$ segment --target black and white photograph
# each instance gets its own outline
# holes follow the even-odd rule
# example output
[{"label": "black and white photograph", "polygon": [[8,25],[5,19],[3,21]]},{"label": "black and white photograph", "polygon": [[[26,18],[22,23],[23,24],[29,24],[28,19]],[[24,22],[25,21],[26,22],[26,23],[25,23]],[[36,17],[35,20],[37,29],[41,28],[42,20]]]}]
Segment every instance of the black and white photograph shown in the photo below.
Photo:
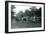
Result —
[{"label": "black and white photograph", "polygon": [[[7,22],[8,26],[7,29],[8,27],[8,32],[12,32],[23,31],[36,31],[34,30],[38,31],[37,30],[41,31],[39,30],[44,30],[44,3],[35,3],[31,2],[33,3],[29,2],[30,3],[26,2],[8,2],[8,7],[6,6],[8,9],[8,24]],[[7,2],[6,1],[6,3],[7,3]],[[6,9],[6,11],[7,11],[7,10]]]},{"label": "black and white photograph", "polygon": [[24,5],[11,5],[11,28],[15,29],[16,28],[30,28],[37,27],[41,27],[41,7],[30,6],[26,5],[22,6]]}]

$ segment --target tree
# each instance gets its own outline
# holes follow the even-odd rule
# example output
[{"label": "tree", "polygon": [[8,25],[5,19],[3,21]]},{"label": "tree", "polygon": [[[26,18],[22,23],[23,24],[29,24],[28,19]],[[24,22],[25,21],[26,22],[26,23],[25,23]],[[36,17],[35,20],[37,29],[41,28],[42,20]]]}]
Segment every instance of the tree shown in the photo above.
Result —
[{"label": "tree", "polygon": [[17,21],[21,21],[23,16],[23,11],[19,11],[19,12],[16,16]]},{"label": "tree", "polygon": [[30,11],[26,9],[25,12],[25,13],[27,16],[31,16],[31,11]]},{"label": "tree", "polygon": [[23,11],[21,11],[17,14],[22,17],[23,17],[23,13],[24,15]]},{"label": "tree", "polygon": [[13,5],[11,5],[11,17],[12,21],[14,17],[13,14],[14,16],[13,8],[15,8],[15,6]]}]

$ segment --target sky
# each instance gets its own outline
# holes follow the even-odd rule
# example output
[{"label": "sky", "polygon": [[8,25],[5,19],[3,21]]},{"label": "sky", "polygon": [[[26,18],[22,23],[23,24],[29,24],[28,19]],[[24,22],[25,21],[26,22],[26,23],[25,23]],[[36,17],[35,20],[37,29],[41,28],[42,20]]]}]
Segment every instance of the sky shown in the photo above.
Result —
[{"label": "sky", "polygon": [[15,12],[16,12],[16,14],[20,11],[26,12],[25,11],[25,10],[31,8],[28,6],[14,6],[17,7],[12,10]]}]

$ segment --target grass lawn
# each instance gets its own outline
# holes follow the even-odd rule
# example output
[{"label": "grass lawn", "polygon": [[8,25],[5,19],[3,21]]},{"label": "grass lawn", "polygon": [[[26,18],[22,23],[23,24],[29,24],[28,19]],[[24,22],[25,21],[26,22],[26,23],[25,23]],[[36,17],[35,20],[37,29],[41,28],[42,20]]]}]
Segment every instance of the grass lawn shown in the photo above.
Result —
[{"label": "grass lawn", "polygon": [[28,28],[39,27],[41,26],[41,23],[39,22],[35,22],[37,23],[30,21],[11,21],[11,28],[15,29],[16,28]]}]

